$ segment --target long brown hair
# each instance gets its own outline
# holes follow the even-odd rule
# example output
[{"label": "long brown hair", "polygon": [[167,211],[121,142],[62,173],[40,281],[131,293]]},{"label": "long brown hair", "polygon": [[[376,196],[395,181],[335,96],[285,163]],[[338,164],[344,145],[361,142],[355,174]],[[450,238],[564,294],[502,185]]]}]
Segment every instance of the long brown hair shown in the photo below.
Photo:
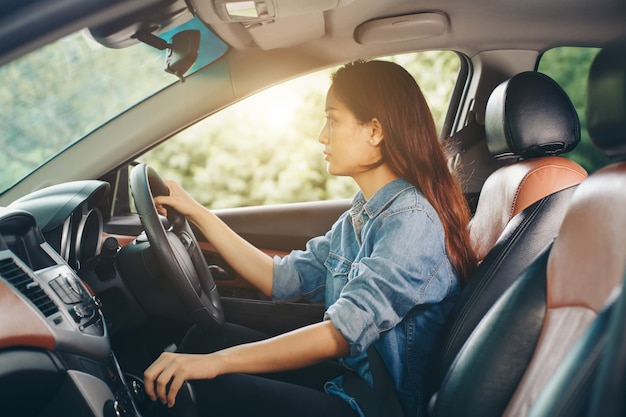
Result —
[{"label": "long brown hair", "polygon": [[437,212],[444,227],[448,255],[457,274],[462,282],[466,282],[477,265],[477,258],[471,246],[468,227],[470,213],[456,176],[449,168],[443,147],[438,139],[435,124],[424,95],[413,77],[400,65],[385,61],[374,60],[352,62],[342,67],[333,74],[331,88],[336,96],[348,107],[359,121],[365,123],[377,118],[381,124],[384,136],[381,146],[382,159],[375,165],[387,164],[396,175],[407,180],[421,191]]}]

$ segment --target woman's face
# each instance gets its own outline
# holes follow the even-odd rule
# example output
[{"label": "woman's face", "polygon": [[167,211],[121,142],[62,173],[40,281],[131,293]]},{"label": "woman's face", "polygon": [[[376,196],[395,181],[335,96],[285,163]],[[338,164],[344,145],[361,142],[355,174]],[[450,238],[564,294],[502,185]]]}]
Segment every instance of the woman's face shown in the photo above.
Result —
[{"label": "woman's face", "polygon": [[350,176],[354,178],[369,171],[368,167],[380,160],[380,152],[378,146],[379,141],[375,136],[376,132],[372,127],[370,122],[360,123],[342,101],[337,98],[331,88],[327,94],[325,107],[326,121],[318,138],[319,142],[324,145],[323,153],[327,164],[327,169],[330,174],[338,176]]}]

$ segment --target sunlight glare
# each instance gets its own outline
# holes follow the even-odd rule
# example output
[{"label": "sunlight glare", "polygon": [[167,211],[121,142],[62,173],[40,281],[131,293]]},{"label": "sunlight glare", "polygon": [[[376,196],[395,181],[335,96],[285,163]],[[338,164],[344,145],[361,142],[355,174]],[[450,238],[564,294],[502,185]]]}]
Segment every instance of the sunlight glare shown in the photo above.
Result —
[{"label": "sunlight glare", "polygon": [[[274,128],[283,128],[299,122],[294,120],[294,115],[297,109],[301,106],[306,97],[306,93],[312,90],[316,90],[325,92],[330,82],[329,78],[327,74],[311,74],[270,88],[251,97],[246,100],[246,109],[248,114],[254,119],[249,121],[258,126],[262,126]],[[320,115],[324,109],[320,109]]]}]

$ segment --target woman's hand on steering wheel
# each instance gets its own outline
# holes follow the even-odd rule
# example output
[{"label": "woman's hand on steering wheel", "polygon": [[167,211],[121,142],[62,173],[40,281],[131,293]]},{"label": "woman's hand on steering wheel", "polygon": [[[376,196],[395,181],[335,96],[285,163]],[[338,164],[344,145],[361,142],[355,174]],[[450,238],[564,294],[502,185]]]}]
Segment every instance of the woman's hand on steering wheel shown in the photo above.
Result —
[{"label": "woman's hand on steering wheel", "polygon": [[169,195],[154,196],[154,203],[159,214],[167,216],[167,208],[170,207],[177,211],[180,214],[192,221],[197,210],[202,210],[203,208],[199,203],[180,186],[177,182],[169,180],[163,181],[169,190]]},{"label": "woman's hand on steering wheel", "polygon": [[[215,283],[194,234],[184,216],[191,216],[203,207],[198,203],[177,184],[173,182],[165,183],[153,168],[144,164],[139,164],[131,171],[130,184],[133,198],[151,248],[155,253],[162,271],[162,276],[170,285],[185,307],[190,318],[197,324],[206,329],[211,329],[224,323],[223,311]],[[158,213],[166,214],[171,226],[166,230]]]}]

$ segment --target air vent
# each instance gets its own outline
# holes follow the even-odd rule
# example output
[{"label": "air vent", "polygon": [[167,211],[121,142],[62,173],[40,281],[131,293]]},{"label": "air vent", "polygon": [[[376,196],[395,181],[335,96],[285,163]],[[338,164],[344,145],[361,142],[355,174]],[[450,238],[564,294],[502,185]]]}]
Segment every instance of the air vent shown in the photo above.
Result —
[{"label": "air vent", "polygon": [[56,305],[42,289],[37,282],[32,279],[21,266],[17,264],[14,260],[9,258],[0,260],[0,276],[11,284],[31,301],[47,318],[58,311],[58,307]]}]

